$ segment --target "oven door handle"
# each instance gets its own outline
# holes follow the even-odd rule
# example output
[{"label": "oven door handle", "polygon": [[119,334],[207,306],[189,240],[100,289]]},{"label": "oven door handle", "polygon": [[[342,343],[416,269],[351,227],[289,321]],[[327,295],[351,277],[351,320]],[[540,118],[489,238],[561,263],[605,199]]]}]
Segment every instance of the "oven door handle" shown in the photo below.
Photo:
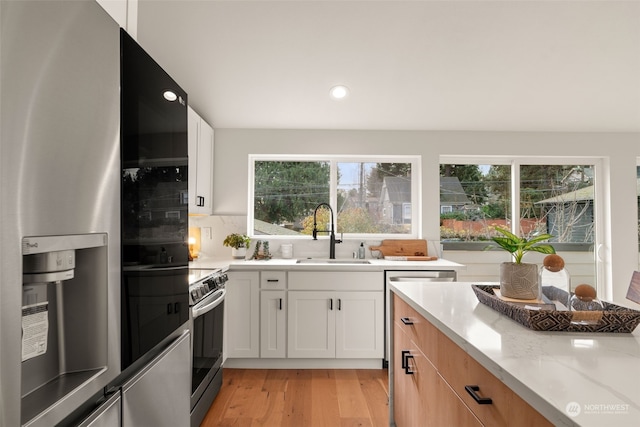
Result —
[{"label": "oven door handle", "polygon": [[[224,301],[226,291],[224,288],[223,290],[216,292],[209,297],[208,297],[199,304],[192,308],[192,315],[194,319],[202,315],[207,313],[212,310],[218,306]],[[208,301],[213,298],[215,299],[210,302]]]}]

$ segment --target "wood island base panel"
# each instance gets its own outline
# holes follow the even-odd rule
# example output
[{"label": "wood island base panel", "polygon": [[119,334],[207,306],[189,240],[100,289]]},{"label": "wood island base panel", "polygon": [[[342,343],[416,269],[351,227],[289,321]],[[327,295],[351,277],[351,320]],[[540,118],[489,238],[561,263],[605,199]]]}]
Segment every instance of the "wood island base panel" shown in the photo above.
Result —
[{"label": "wood island base panel", "polygon": [[402,282],[391,285],[392,353],[390,359],[390,422],[397,427],[420,426],[582,426],[589,427],[614,426],[638,426],[640,418],[640,369],[640,334],[637,330],[630,334],[533,331],[478,301],[469,282]]},{"label": "wood island base panel", "polygon": [[507,426],[516,424],[521,427],[544,427],[553,425],[499,380],[485,369],[395,294],[393,299],[394,315],[394,416],[397,427],[422,425],[427,426]]}]

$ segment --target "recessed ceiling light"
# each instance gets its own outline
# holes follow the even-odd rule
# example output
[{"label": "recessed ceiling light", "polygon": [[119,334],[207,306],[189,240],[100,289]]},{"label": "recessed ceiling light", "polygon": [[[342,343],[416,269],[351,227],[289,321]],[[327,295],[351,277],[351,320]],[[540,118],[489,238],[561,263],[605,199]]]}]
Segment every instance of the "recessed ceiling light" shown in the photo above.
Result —
[{"label": "recessed ceiling light", "polygon": [[163,94],[164,98],[168,101],[172,102],[176,100],[177,98],[177,97],[176,93],[170,90],[166,90]]},{"label": "recessed ceiling light", "polygon": [[338,100],[343,99],[349,94],[349,90],[346,86],[340,85],[331,88],[330,93],[331,97]]}]

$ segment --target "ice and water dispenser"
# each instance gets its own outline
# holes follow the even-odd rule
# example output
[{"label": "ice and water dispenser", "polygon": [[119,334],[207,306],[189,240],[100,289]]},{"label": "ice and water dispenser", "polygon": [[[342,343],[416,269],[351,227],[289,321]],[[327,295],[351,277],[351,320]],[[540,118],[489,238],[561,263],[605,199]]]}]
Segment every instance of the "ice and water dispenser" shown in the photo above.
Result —
[{"label": "ice and water dispenser", "polygon": [[32,237],[24,238],[22,242],[23,277],[22,290],[22,357],[21,382],[22,424],[30,425],[51,410],[75,394],[86,395],[88,383],[105,382],[104,374],[107,369],[108,274],[107,235],[102,233],[79,235]]}]

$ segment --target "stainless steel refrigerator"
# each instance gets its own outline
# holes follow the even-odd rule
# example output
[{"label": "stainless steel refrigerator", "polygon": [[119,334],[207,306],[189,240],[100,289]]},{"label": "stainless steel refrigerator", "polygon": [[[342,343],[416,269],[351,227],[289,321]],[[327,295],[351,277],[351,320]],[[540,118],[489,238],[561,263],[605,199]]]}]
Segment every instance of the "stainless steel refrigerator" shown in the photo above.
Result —
[{"label": "stainless steel refrigerator", "polygon": [[[122,403],[127,399],[137,405],[133,392],[142,388],[145,401],[154,402],[153,387],[135,387],[150,383],[148,373],[176,373],[165,377],[165,388],[175,382],[177,389],[163,390],[159,400],[149,406],[160,414],[184,407],[184,420],[189,421],[189,376],[188,331],[178,327],[172,337],[154,348],[155,353],[142,356],[138,365],[123,373],[121,345],[121,282],[122,272],[121,205],[121,181],[120,28],[94,0],[0,1],[0,7],[0,427],[70,425],[80,421],[92,425],[124,425],[123,416],[136,407]],[[108,408],[102,421],[90,421],[101,404]],[[184,405],[162,406],[168,393]],[[118,395],[131,389],[133,393],[121,399]]]}]

